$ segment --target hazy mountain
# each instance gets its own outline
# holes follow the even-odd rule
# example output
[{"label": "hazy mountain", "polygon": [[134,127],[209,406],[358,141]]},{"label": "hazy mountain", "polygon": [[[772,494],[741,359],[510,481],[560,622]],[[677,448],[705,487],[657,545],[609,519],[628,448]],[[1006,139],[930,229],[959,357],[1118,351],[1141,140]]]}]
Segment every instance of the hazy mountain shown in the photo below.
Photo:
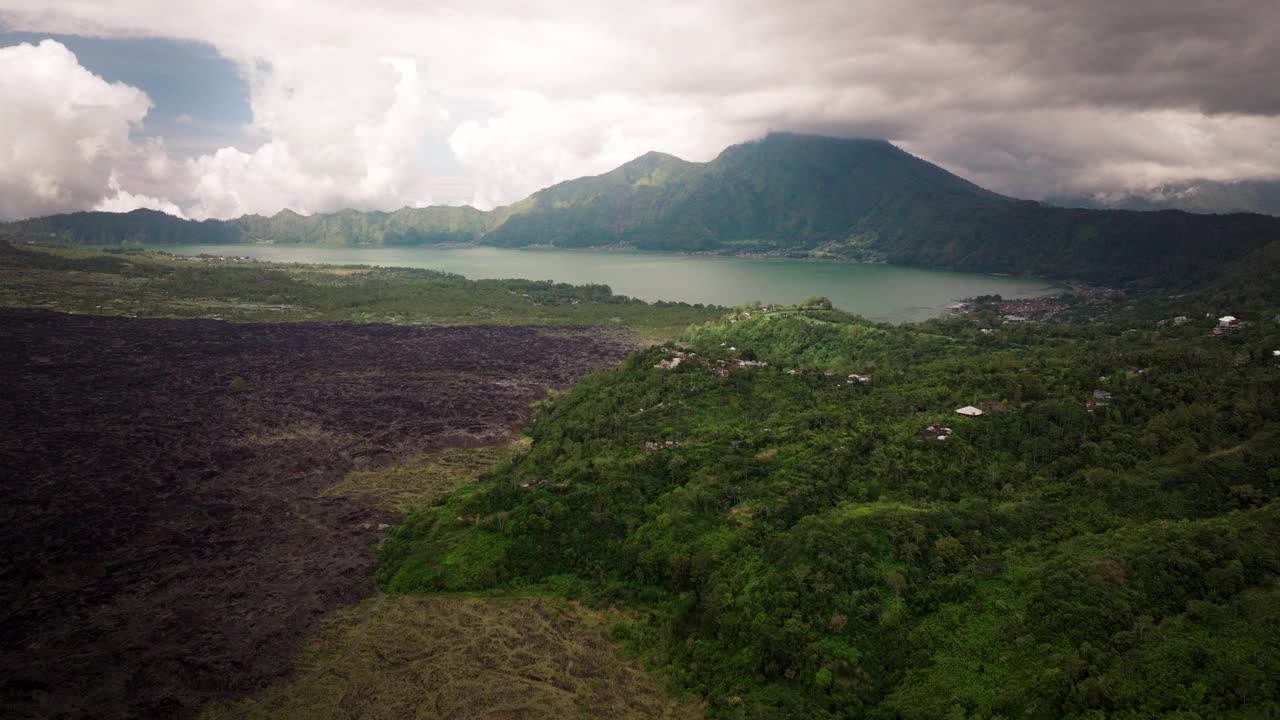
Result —
[{"label": "hazy mountain", "polygon": [[228,222],[245,240],[285,243],[358,244],[379,244],[394,245],[473,241],[490,227],[491,215],[471,207],[436,206],[423,208],[403,208],[393,212],[344,210],[334,213],[305,216],[286,210],[269,217],[249,215]]},{"label": "hazy mountain", "polygon": [[39,238],[57,237],[85,244],[118,244],[126,242],[142,242],[160,244],[212,244],[241,242],[244,235],[234,224],[219,220],[191,221],[149,209],[139,209],[126,213],[92,212],[79,212],[36,218],[0,225],[0,235],[29,235]]},{"label": "hazy mountain", "polygon": [[12,223],[0,232],[54,234],[85,243],[152,242],[294,242],[380,244],[463,242],[505,245],[611,246],[621,244],[650,250],[745,252],[836,257],[973,271],[1021,273],[1113,283],[1141,280],[1173,284],[1205,279],[1222,264],[1280,238],[1280,219],[1259,215],[1210,216],[1173,211],[1145,212],[1059,208],[997,195],[882,141],[841,139],[774,133],[761,140],[730,147],[709,163],[694,163],[652,152],[605,174],[563,182],[506,207],[486,212],[467,207],[406,208],[392,213],[347,211],[306,217],[286,210],[271,217],[248,216],[228,221],[190,222],[144,210],[125,214],[77,213]]},{"label": "hazy mountain", "polygon": [[1198,181],[1161,185],[1140,193],[1112,194],[1104,193],[1050,198],[1045,201],[1056,206],[1102,209],[1157,210],[1175,209],[1199,213],[1226,213],[1249,212],[1280,216],[1280,180],[1251,180],[1232,182]]}]

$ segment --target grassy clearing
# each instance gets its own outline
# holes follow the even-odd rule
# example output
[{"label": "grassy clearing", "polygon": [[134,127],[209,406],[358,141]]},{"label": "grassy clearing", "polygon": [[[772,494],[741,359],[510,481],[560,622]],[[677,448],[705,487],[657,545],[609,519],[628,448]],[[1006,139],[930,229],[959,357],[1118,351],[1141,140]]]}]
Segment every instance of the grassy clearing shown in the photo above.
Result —
[{"label": "grassy clearing", "polygon": [[561,600],[542,598],[505,598],[385,596],[339,612],[328,618],[297,659],[295,678],[252,699],[210,706],[201,716],[202,720],[229,720],[241,718],[459,718],[519,718],[531,720],[577,718],[701,718],[701,706],[675,700],[658,688],[651,677],[619,655],[607,634],[607,616]]},{"label": "grassy clearing", "polygon": [[522,438],[505,445],[468,448],[449,448],[421,455],[381,468],[349,472],[342,482],[326,490],[324,495],[345,497],[371,508],[389,511],[403,515],[420,506],[455,490],[489,472],[528,449],[529,440]]}]

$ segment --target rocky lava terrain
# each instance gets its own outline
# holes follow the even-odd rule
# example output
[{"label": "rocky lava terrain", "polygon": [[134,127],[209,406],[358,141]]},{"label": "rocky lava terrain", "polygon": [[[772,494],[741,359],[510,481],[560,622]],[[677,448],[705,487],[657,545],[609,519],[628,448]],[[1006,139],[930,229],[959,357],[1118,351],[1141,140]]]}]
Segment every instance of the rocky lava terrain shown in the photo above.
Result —
[{"label": "rocky lava terrain", "polygon": [[207,700],[255,691],[287,674],[291,655],[324,614],[372,593],[373,547],[394,517],[321,492],[353,468],[370,467],[434,447],[494,442],[527,420],[530,403],[551,387],[567,387],[583,374],[615,363],[630,349],[622,338],[599,331],[487,326],[434,328],[316,323],[236,324],[217,321],[115,318],[0,309],[0,492],[0,715],[7,717],[189,717]]}]

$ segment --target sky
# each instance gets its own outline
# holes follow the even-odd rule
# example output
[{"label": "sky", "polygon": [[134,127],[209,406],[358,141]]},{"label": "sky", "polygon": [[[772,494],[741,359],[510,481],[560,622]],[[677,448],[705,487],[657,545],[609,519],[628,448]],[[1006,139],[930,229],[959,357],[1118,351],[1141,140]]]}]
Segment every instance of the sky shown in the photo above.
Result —
[{"label": "sky", "polygon": [[307,213],[449,204],[494,208],[561,180],[604,172],[652,149],[698,162],[773,130],[881,138],[993,190],[1025,198],[1131,192],[1186,180],[1276,179],[1280,174],[1280,3],[1275,0],[700,0],[634,2],[477,0],[455,3],[412,0],[224,0],[191,4],[180,0],[0,0],[0,218],[11,219],[87,209],[122,211],[145,206],[196,219],[274,213],[285,208]]}]

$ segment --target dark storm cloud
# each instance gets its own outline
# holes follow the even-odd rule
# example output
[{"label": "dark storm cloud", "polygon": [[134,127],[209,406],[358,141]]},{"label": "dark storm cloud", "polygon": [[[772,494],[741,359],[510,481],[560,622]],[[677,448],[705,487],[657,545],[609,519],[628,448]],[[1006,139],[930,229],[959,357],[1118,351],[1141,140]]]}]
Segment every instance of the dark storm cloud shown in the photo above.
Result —
[{"label": "dark storm cloud", "polygon": [[1008,61],[1012,70],[1041,78],[1047,95],[1060,94],[1061,100],[1136,107],[1193,107],[1212,113],[1280,114],[1280,90],[1276,69],[1280,61],[1280,4],[1269,0],[1229,0],[1222,2],[1085,1],[985,5],[964,14],[954,26],[975,44],[1010,47]]}]

